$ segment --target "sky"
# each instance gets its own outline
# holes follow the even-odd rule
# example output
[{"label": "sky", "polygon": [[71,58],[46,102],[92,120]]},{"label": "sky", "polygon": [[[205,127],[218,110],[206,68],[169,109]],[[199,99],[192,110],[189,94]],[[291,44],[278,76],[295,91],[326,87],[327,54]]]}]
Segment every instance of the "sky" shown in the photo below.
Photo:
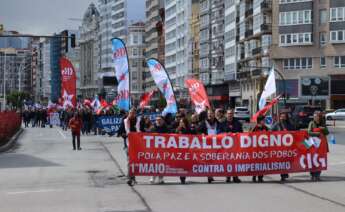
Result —
[{"label": "sky", "polygon": [[[9,30],[17,31],[21,33],[39,35],[50,35],[56,32],[60,32],[66,29],[77,29],[81,25],[81,21],[71,21],[70,18],[81,19],[91,2],[94,2],[98,8],[98,0],[23,0],[0,0],[0,24],[4,25],[5,30],[11,31]],[[128,0],[128,20],[131,21],[144,20],[145,16],[145,0]]]}]

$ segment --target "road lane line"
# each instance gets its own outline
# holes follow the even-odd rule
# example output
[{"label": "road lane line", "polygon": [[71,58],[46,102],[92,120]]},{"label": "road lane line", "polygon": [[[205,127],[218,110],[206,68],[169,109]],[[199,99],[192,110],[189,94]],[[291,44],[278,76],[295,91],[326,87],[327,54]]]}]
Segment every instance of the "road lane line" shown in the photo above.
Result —
[{"label": "road lane line", "polygon": [[39,190],[23,191],[11,192],[7,192],[7,195],[17,195],[21,194],[36,193],[41,193],[56,192],[60,192],[64,190],[61,189],[47,189],[43,190]]},{"label": "road lane line", "polygon": [[57,130],[61,136],[65,139],[67,139],[67,138],[63,133],[61,130],[57,129]]}]

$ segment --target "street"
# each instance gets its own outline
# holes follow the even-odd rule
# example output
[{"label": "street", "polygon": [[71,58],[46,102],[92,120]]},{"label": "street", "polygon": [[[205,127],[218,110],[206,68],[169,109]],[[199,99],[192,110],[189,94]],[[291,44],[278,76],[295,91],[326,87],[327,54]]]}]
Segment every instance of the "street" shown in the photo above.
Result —
[{"label": "street", "polygon": [[[329,168],[322,175],[322,182],[310,182],[308,173],[292,174],[287,183],[283,184],[279,183],[280,175],[265,176],[263,184],[252,183],[250,177],[240,177],[244,181],[240,184],[224,184],[224,178],[216,178],[216,183],[208,184],[206,178],[187,178],[187,185],[181,185],[178,178],[174,177],[165,178],[165,185],[150,185],[148,177],[138,177],[138,184],[130,188],[126,183],[126,157],[122,149],[122,140],[114,137],[102,136],[82,136],[82,151],[73,151],[70,139],[70,133],[56,128],[27,128],[20,137],[17,146],[8,152],[0,154],[0,197],[1,211],[7,212],[18,211],[43,211],[84,212],[88,211],[97,212],[101,211],[114,212],[157,211],[155,212],[176,211],[279,211],[345,211],[345,145],[330,145]],[[336,128],[337,143],[345,144],[343,137],[344,131]]]}]

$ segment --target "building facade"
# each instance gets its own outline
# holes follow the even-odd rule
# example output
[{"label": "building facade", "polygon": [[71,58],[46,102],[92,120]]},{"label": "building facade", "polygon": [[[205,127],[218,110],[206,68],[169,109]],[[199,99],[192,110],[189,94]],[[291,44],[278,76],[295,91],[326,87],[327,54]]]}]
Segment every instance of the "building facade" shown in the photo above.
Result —
[{"label": "building facade", "polygon": [[[146,46],[145,51],[145,58],[157,58],[163,65],[165,62],[165,45],[164,20],[165,16],[164,3],[165,0],[146,0],[145,5],[146,11],[145,15],[146,19],[145,24],[145,42]],[[144,89],[146,92],[155,89],[156,87],[152,78],[150,72],[146,67],[144,75]]]},{"label": "building facade", "polygon": [[99,28],[100,15],[97,9],[94,4],[90,4],[87,10],[84,15],[81,28],[80,26],[80,90],[81,96],[85,98],[91,98],[95,96],[100,91],[99,86],[100,80],[98,80],[98,74],[101,69],[100,56]]},{"label": "building facade", "polygon": [[130,87],[132,103],[136,106],[139,105],[141,95],[144,93],[143,86],[143,77],[146,64],[144,53],[145,49],[145,41],[144,37],[145,33],[145,24],[142,22],[131,24],[128,28],[127,48],[129,61],[130,77]]},{"label": "building facade", "polygon": [[[274,1],[274,16],[278,18],[273,20],[273,24],[279,27],[273,29],[273,35],[272,56],[276,69],[283,73],[285,80],[285,86],[290,98],[295,100],[323,106],[326,108],[336,108],[345,107],[345,76],[344,72],[345,68],[345,1],[333,0],[311,1],[290,1],[280,0],[279,2]],[[284,86],[280,86],[281,92]]]},{"label": "building facade", "polygon": [[184,88],[184,81],[191,76],[191,70],[189,70],[189,61],[188,56],[192,54],[189,52],[193,49],[189,49],[191,40],[191,31],[190,24],[192,12],[192,2],[188,1],[166,0],[165,3],[165,66],[173,85],[177,99],[184,99],[188,98],[188,94],[187,89]]},{"label": "building facade", "polygon": [[0,71],[1,69],[0,76],[0,93],[3,94],[5,89],[7,95],[14,91],[24,91],[32,94],[32,75],[31,73],[32,69],[31,64],[32,66],[32,54],[31,50],[27,49],[2,48],[1,48],[0,51]]},{"label": "building facade", "polygon": [[99,0],[99,4],[100,16],[101,16],[99,37],[100,43],[101,69],[101,73],[99,73],[99,78],[102,84],[101,87],[106,91],[111,93],[114,88],[115,78],[115,74],[112,59],[112,52],[111,39],[117,37],[115,38],[120,38],[126,41],[127,32],[128,28],[127,13],[127,0]]},{"label": "building facade", "polygon": [[238,64],[236,78],[240,82],[241,99],[236,101],[240,104],[248,107],[253,114],[257,109],[257,103],[265,82],[265,78],[272,65],[270,52],[272,41],[272,1],[268,0],[240,0],[238,3],[236,20],[237,24],[236,38],[237,42],[237,58]]},{"label": "building facade", "polygon": [[46,40],[42,41],[42,70],[43,68],[42,75],[42,99],[46,102],[48,102],[51,96],[51,74],[52,76],[51,67],[51,54],[50,47],[51,49],[50,40],[48,39],[44,39]]}]

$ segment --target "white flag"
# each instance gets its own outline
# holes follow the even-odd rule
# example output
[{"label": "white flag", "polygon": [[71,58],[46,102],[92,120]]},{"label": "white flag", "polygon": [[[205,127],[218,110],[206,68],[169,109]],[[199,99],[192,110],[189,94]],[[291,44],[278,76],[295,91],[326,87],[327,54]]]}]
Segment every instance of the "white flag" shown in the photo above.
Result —
[{"label": "white flag", "polygon": [[276,88],[275,75],[273,67],[272,70],[271,70],[268,78],[261,96],[260,99],[259,103],[259,107],[260,111],[264,106],[265,108],[266,103],[266,99],[273,94],[276,93]]}]

